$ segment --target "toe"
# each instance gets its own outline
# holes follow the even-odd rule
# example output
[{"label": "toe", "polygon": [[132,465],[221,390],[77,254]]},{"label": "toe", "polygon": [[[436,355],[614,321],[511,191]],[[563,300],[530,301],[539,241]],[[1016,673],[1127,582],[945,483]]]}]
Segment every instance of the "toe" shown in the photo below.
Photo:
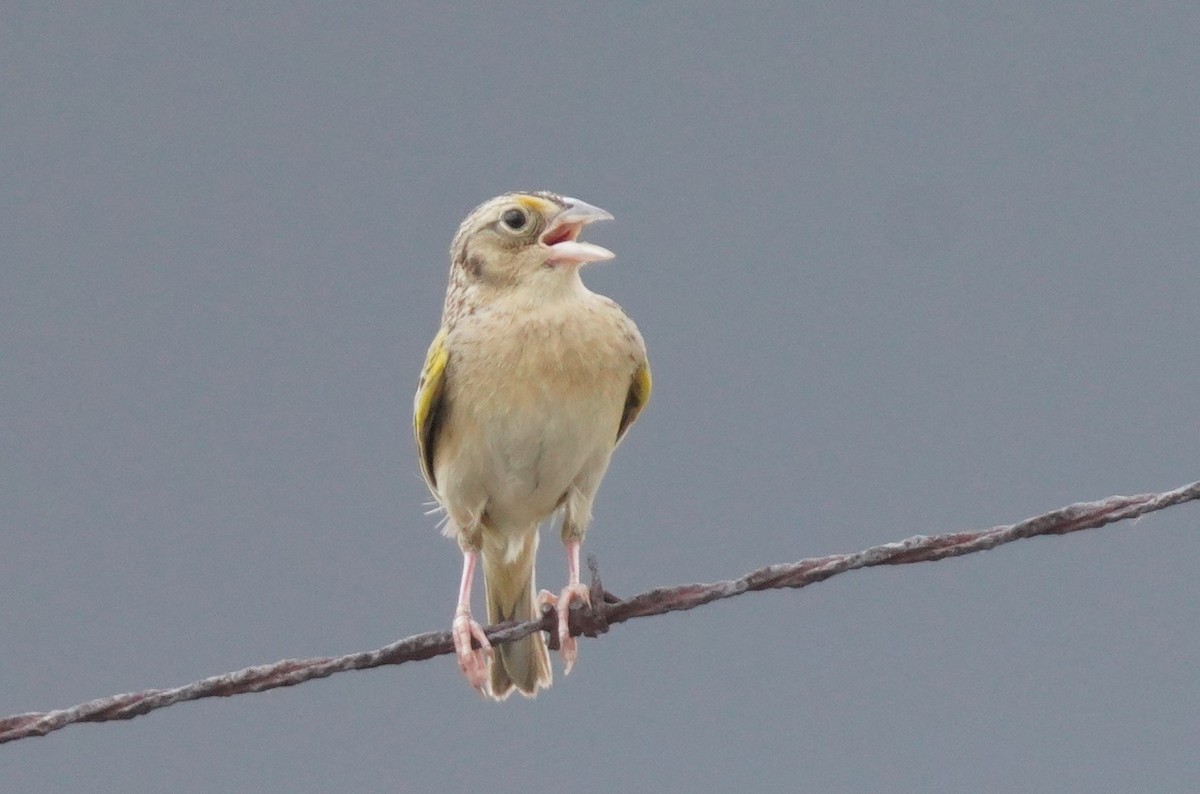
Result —
[{"label": "toe", "polygon": [[564,588],[557,600],[560,653],[564,663],[564,675],[569,674],[578,657],[578,640],[570,635],[569,624],[570,605],[572,601],[581,601],[590,606],[590,594],[587,588],[580,584],[572,584]]},{"label": "toe", "polygon": [[[492,652],[492,647],[481,626],[470,617],[469,613],[458,613],[452,625],[452,632],[458,665],[470,685],[482,694],[487,694],[488,680],[488,665]],[[478,641],[480,649],[472,648],[472,640]]]}]

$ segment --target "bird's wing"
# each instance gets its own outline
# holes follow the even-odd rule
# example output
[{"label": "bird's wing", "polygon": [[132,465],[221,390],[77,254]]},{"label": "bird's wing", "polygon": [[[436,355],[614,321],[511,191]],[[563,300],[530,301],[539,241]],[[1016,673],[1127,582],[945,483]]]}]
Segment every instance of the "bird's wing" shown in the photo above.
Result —
[{"label": "bird's wing", "polygon": [[651,392],[652,384],[650,369],[647,361],[643,361],[633,375],[627,395],[624,409],[619,426],[616,441],[620,442],[649,400]]},{"label": "bird's wing", "polygon": [[437,434],[443,413],[443,397],[446,367],[449,360],[449,354],[444,344],[447,333],[444,327],[431,343],[419,381],[414,401],[414,413],[413,424],[422,473],[427,484],[436,497],[436,484],[434,474],[434,450]]}]

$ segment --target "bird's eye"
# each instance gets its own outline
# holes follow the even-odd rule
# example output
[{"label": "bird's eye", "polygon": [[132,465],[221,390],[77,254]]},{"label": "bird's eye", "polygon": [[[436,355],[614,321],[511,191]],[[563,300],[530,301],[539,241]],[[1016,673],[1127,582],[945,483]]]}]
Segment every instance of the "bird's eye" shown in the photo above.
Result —
[{"label": "bird's eye", "polygon": [[502,220],[505,226],[514,231],[522,229],[527,224],[527,218],[525,213],[518,209],[508,209],[502,216]]}]

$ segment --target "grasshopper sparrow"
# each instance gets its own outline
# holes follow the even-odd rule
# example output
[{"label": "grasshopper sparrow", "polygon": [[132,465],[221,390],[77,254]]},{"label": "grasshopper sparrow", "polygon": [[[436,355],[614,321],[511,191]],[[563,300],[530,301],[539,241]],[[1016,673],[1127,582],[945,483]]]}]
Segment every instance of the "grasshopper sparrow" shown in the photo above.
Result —
[{"label": "grasshopper sparrow", "polygon": [[[539,598],[557,603],[559,640],[567,673],[577,657],[576,640],[568,635],[567,617],[571,601],[589,599],[579,576],[579,554],[594,498],[614,450],[649,399],[651,382],[644,343],[636,326],[614,301],[587,290],[580,277],[581,265],[614,257],[609,250],[577,239],[584,225],[613,216],[584,202],[546,192],[516,192],[490,199],[471,212],[461,225],[451,245],[451,270],[441,327],[429,350],[414,401],[414,427],[423,477],[446,515],[445,534],[457,539],[463,554],[462,577],[452,631],[460,667],[472,687],[500,701],[514,689],[530,697],[551,683],[549,656],[541,633],[493,648],[471,614],[470,597],[476,563],[482,561],[489,623],[531,620],[539,611]],[[561,535],[566,548],[568,580],[559,597],[535,591],[534,570],[539,525],[558,510],[562,516]]]}]

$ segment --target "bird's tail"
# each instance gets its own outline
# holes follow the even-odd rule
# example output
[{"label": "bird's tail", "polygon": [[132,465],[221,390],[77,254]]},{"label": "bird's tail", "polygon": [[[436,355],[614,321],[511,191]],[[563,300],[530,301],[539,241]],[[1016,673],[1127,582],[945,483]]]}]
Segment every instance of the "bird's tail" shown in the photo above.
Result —
[{"label": "bird's tail", "polygon": [[[538,539],[536,527],[532,531],[508,537],[506,547],[495,549],[484,548],[482,555],[488,622],[493,623],[509,620],[528,621],[539,615],[535,589],[534,568]],[[552,676],[548,651],[541,632],[536,632],[520,640],[495,646],[489,671],[492,698],[504,700],[514,688],[526,696],[534,697],[539,689],[550,687]]]}]

